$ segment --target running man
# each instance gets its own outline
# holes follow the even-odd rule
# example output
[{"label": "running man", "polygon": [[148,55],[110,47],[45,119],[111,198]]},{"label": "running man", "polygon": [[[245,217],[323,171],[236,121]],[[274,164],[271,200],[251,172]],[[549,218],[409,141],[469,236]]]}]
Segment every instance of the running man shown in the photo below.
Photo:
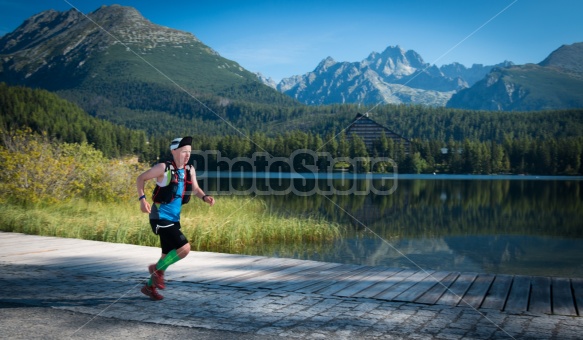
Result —
[{"label": "running man", "polygon": [[[180,229],[180,215],[182,205],[189,202],[191,195],[200,198],[211,206],[215,205],[215,200],[212,196],[206,195],[197,183],[195,168],[187,164],[191,154],[192,137],[175,138],[169,146],[174,160],[156,164],[150,169],[138,176],[136,183],[141,212],[149,213],[150,223],[153,232],[159,236],[162,250],[161,256],[157,263],[149,265],[150,278],[146,285],[140,291],[153,300],[160,300],[164,298],[156,289],[165,289],[164,274],[166,269],[174,263],[186,257],[190,251],[190,244]],[[156,186],[152,195],[153,205],[151,206],[147,200],[144,191],[145,181],[156,178]]]}]

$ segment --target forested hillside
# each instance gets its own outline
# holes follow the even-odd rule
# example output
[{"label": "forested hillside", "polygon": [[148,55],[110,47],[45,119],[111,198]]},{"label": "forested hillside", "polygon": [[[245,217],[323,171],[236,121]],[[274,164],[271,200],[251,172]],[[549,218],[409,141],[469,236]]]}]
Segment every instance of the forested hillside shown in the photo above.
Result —
[{"label": "forested hillside", "polygon": [[[367,150],[362,139],[357,136],[347,137],[343,132],[337,135],[330,133],[324,136],[298,131],[294,131],[270,138],[264,134],[258,133],[248,136],[224,136],[206,137],[198,136],[193,143],[193,150],[219,150],[220,156],[229,159],[244,157],[251,159],[256,152],[262,152],[275,157],[289,157],[297,150],[304,149],[326,153],[333,159],[347,157],[354,160],[356,157],[368,159],[357,168],[351,167],[354,171],[368,171],[379,172],[394,171],[391,163],[381,162],[373,162],[373,157],[387,157],[395,161],[398,173],[410,173],[493,174],[503,173],[547,175],[572,175],[583,174],[583,136],[558,138],[537,139],[527,136],[519,138],[506,137],[503,141],[457,140],[424,140],[416,139],[412,141],[413,149],[410,154],[405,154],[403,146],[395,143],[389,138],[381,138],[375,142],[372,150]],[[204,166],[211,171],[221,170],[250,171],[244,168],[230,169],[217,164],[217,158],[210,156]],[[330,172],[332,165],[341,166],[347,165],[332,160],[330,167],[319,169]],[[302,157],[290,160],[290,164],[298,165],[302,161]]]},{"label": "forested hillside", "polygon": [[37,133],[46,133],[48,136],[64,142],[73,143],[87,143],[102,151],[105,156],[112,157],[127,155],[148,155],[146,134],[141,131],[136,131],[99,119],[90,116],[76,105],[59,97],[54,94],[44,90],[35,90],[23,87],[12,87],[0,82],[0,128],[6,132],[24,128],[28,128]]},{"label": "forested hillside", "polygon": [[[26,127],[68,143],[89,143],[109,157],[137,155],[144,161],[150,163],[169,156],[168,141],[178,136],[194,135],[193,150],[218,150],[224,158],[251,157],[256,152],[263,152],[275,157],[288,157],[298,149],[326,152],[332,157],[389,157],[397,161],[400,173],[526,173],[551,175],[564,174],[572,175],[583,173],[583,110],[546,111],[540,112],[500,112],[470,111],[402,105],[368,106],[347,105],[311,106],[281,106],[266,104],[231,104],[202,109],[209,110],[207,121],[188,114],[176,117],[149,112],[143,114],[119,115],[118,119],[121,126],[90,116],[77,106],[49,92],[0,84],[0,125],[4,131]],[[379,139],[372,150],[366,150],[361,138],[352,138],[343,133],[358,112],[367,112],[372,119],[413,141],[413,151],[407,156],[400,145],[394,145],[390,139]],[[366,168],[366,163],[359,171],[388,171],[388,164],[378,164],[374,169]],[[158,133],[154,134],[128,128],[143,126],[148,123]]]}]

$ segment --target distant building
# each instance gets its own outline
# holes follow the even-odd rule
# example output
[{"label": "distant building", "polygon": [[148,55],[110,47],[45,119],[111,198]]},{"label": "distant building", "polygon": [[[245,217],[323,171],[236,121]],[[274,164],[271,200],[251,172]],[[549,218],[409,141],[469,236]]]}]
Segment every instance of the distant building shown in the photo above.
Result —
[{"label": "distant building", "polygon": [[383,132],[387,138],[391,138],[397,146],[400,142],[402,144],[406,155],[410,154],[411,150],[411,141],[408,139],[392,131],[369,118],[367,114],[363,115],[358,113],[347,129],[346,132],[347,139],[350,140],[353,134],[354,134],[362,138],[368,150],[372,151],[374,141],[380,139]]}]

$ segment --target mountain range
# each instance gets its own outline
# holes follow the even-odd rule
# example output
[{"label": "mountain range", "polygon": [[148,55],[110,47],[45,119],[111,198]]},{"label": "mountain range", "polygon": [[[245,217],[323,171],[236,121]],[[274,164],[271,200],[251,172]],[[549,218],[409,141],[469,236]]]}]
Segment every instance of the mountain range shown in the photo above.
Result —
[{"label": "mountain range", "polygon": [[420,55],[412,50],[405,51],[398,46],[390,46],[381,53],[373,52],[365,59],[360,62],[337,62],[330,57],[323,60],[313,71],[303,75],[283,79],[278,85],[266,80],[267,84],[292,97],[306,104],[315,105],[338,103],[354,103],[375,104],[379,102],[384,103],[395,103],[422,104],[436,106],[444,106],[453,94],[472,85],[482,78],[495,67],[505,67],[514,65],[510,62],[506,61],[497,65],[487,66],[475,63],[470,69],[459,63],[450,64],[439,67],[425,63]]},{"label": "mountain range", "polygon": [[468,68],[461,64],[455,63],[438,67],[427,63],[413,50],[406,51],[397,46],[388,48],[382,53],[373,52],[365,59],[360,62],[336,62],[330,57],[323,59],[313,72],[283,79],[279,84],[260,76],[265,83],[305,104],[312,105],[339,103],[357,103],[374,104],[378,103],[417,104],[475,110],[508,111],[530,111],[556,109],[583,108],[583,70],[583,42],[560,47],[539,64],[515,65],[509,61],[489,66],[475,64]]},{"label": "mountain range", "polygon": [[224,58],[192,34],[150,23],[135,8],[114,5],[103,6],[86,16],[74,10],[63,12],[49,10],[31,17],[16,29],[0,38],[0,82],[46,89],[74,102],[91,114],[115,121],[129,122],[129,127],[155,131],[160,124],[170,126],[182,125],[195,119],[197,128],[205,130],[208,122],[240,118],[248,112],[253,112],[257,105],[284,107],[344,103],[372,104],[381,103],[412,104],[480,110],[519,111],[583,107],[582,43],[561,47],[539,64],[516,65],[508,61],[488,66],[476,64],[469,68],[457,63],[437,67],[424,62],[418,53],[392,45],[380,53],[374,52],[361,62],[338,62],[330,57],[323,59],[312,72],[284,79],[278,84],[246,70],[235,61]]}]

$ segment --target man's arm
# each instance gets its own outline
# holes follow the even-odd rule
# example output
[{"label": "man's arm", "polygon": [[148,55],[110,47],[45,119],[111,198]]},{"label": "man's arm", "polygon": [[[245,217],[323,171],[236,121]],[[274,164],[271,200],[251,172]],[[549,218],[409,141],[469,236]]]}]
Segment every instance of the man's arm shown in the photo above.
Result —
[{"label": "man's arm", "polygon": [[136,186],[137,190],[138,198],[140,202],[140,208],[142,212],[146,213],[150,213],[151,207],[148,201],[147,201],[144,189],[145,185],[145,182],[151,179],[163,176],[166,167],[164,163],[158,163],[148,170],[138,176],[136,182]]},{"label": "man's arm", "polygon": [[212,196],[208,195],[205,194],[203,190],[199,187],[196,177],[196,172],[194,168],[195,167],[191,167],[191,179],[193,183],[192,190],[192,194],[199,198],[203,199],[204,202],[210,204],[208,205],[213,206],[215,204],[215,200]]}]

